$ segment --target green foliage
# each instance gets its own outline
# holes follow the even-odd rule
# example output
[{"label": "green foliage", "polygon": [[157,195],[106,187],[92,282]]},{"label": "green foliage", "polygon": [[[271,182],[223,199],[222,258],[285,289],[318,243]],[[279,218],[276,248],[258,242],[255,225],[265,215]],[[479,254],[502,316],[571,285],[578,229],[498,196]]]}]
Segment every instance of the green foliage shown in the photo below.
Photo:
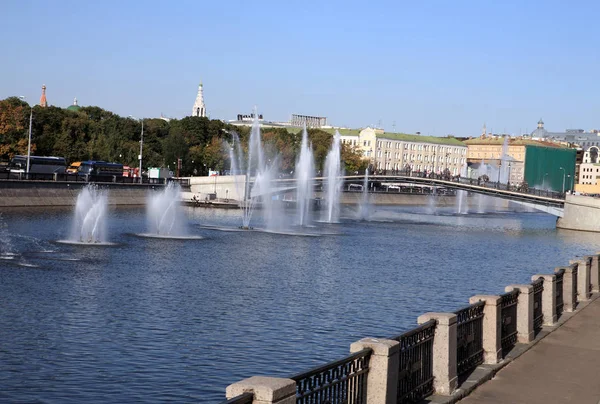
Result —
[{"label": "green foliage", "polygon": [[[34,105],[32,127],[32,154],[62,156],[70,162],[88,160],[104,160],[137,167],[142,126],[140,121],[119,116],[96,106],[81,107],[77,112],[52,106],[44,108]],[[143,167],[168,167],[175,172],[178,159],[182,159],[181,175],[206,175],[209,170],[226,170],[230,168],[229,153],[232,141],[232,131],[238,134],[243,150],[247,151],[251,129],[247,127],[236,127],[217,120],[198,117],[186,117],[180,120],[144,119]],[[26,154],[29,123],[30,106],[15,96],[0,101],[0,160],[9,160],[14,154]],[[293,171],[300,147],[302,131],[279,128],[265,128],[262,134],[266,160],[277,161],[282,172]],[[333,139],[332,132],[311,128],[308,133],[313,148],[317,170],[322,170],[326,156]],[[358,151],[343,145],[342,156],[348,172],[364,169],[366,164]]]}]

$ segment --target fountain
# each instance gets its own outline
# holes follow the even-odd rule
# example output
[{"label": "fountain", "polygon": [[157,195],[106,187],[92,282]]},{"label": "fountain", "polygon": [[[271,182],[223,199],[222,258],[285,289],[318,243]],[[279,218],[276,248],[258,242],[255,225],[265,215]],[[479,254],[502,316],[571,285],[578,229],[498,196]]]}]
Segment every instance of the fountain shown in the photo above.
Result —
[{"label": "fountain", "polygon": [[[457,214],[468,214],[468,209],[467,192],[463,190],[456,190],[456,197],[455,201],[456,211]],[[467,165],[465,164],[461,168],[460,175],[463,179],[467,177]]]},{"label": "fountain", "polygon": [[89,184],[83,188],[78,195],[76,203],[73,223],[70,238],[67,240],[61,240],[61,242],[80,244],[102,245],[111,244],[107,242],[105,219],[108,201],[106,192],[98,189],[97,185]]},{"label": "fountain", "polygon": [[340,141],[341,137],[340,133],[336,129],[331,148],[327,155],[325,163],[325,195],[326,209],[323,213],[323,221],[330,223],[334,223],[339,221],[340,198],[342,185],[341,152],[341,146]]},{"label": "fountain", "polygon": [[162,191],[153,193],[148,196],[147,207],[147,215],[148,233],[138,234],[139,236],[161,238],[188,239],[197,239],[203,237],[195,236],[188,236],[186,229],[186,224],[185,219],[180,207],[181,195],[180,185],[171,181]]},{"label": "fountain", "polygon": [[311,198],[314,188],[314,164],[311,146],[308,141],[308,133],[305,125],[303,129],[301,146],[299,158],[296,163],[295,171],[296,187],[296,196],[297,224],[301,226],[307,226],[310,222],[311,203]]},{"label": "fountain", "polygon": [[363,182],[363,186],[362,195],[361,199],[359,203],[359,208],[357,214],[357,220],[367,220],[370,214],[370,204],[368,190],[369,182],[369,172],[368,167],[365,171],[365,174]]}]

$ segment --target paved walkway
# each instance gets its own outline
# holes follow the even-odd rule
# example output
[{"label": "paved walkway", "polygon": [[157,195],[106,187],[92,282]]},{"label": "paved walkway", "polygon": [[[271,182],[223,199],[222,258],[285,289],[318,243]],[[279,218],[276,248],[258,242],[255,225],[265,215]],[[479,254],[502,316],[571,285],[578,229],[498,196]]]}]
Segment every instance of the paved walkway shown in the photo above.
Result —
[{"label": "paved walkway", "polygon": [[564,324],[496,374],[494,379],[485,383],[464,399],[458,403],[463,404],[488,403],[493,404],[501,403],[512,404],[522,403],[531,404],[571,403],[586,404],[600,404],[600,298],[583,308]]}]

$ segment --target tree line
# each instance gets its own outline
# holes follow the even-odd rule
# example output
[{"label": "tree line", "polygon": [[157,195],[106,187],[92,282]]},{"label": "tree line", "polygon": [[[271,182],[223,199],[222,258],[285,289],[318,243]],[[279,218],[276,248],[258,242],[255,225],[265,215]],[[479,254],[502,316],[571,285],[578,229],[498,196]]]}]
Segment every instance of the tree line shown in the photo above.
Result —
[{"label": "tree line", "polygon": [[[131,166],[137,166],[142,128],[140,121],[118,115],[96,106],[81,107],[75,111],[52,106],[46,107],[32,106],[15,96],[0,101],[0,160],[6,162],[14,156],[27,154],[30,111],[33,111],[31,155],[65,157],[68,162],[91,160],[100,160],[120,163]],[[251,128],[232,126],[222,121],[199,117],[187,117],[168,121],[158,118],[143,119],[143,167],[166,167],[175,170],[179,158],[182,163],[180,176],[206,175],[209,169],[220,171],[230,169],[229,150],[231,146],[233,132],[238,134],[243,150],[247,150]],[[284,128],[264,128],[261,133],[268,159],[278,157],[280,171],[288,172],[293,170],[301,141],[301,130],[290,132]],[[309,129],[308,134],[313,146],[316,168],[321,171],[333,137],[330,133],[317,129]],[[368,163],[362,159],[360,151],[348,145],[342,145],[342,160],[348,173],[364,169]]]}]

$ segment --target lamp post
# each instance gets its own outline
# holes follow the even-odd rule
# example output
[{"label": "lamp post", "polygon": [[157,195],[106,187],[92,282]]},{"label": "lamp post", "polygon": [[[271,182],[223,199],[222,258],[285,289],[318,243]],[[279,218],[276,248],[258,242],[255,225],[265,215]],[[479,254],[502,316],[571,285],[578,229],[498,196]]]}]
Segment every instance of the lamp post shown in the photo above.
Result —
[{"label": "lamp post", "polygon": [[566,170],[562,167],[560,167],[559,170],[563,170],[563,179],[562,188],[562,192],[564,195],[565,184]]},{"label": "lamp post", "polygon": [[[140,119],[141,123],[141,130],[140,147],[140,151],[138,157],[139,163],[139,167],[140,185],[143,181],[142,170],[143,145],[144,125],[144,118]],[[131,115],[129,115],[130,118],[138,120],[137,119]]]}]

